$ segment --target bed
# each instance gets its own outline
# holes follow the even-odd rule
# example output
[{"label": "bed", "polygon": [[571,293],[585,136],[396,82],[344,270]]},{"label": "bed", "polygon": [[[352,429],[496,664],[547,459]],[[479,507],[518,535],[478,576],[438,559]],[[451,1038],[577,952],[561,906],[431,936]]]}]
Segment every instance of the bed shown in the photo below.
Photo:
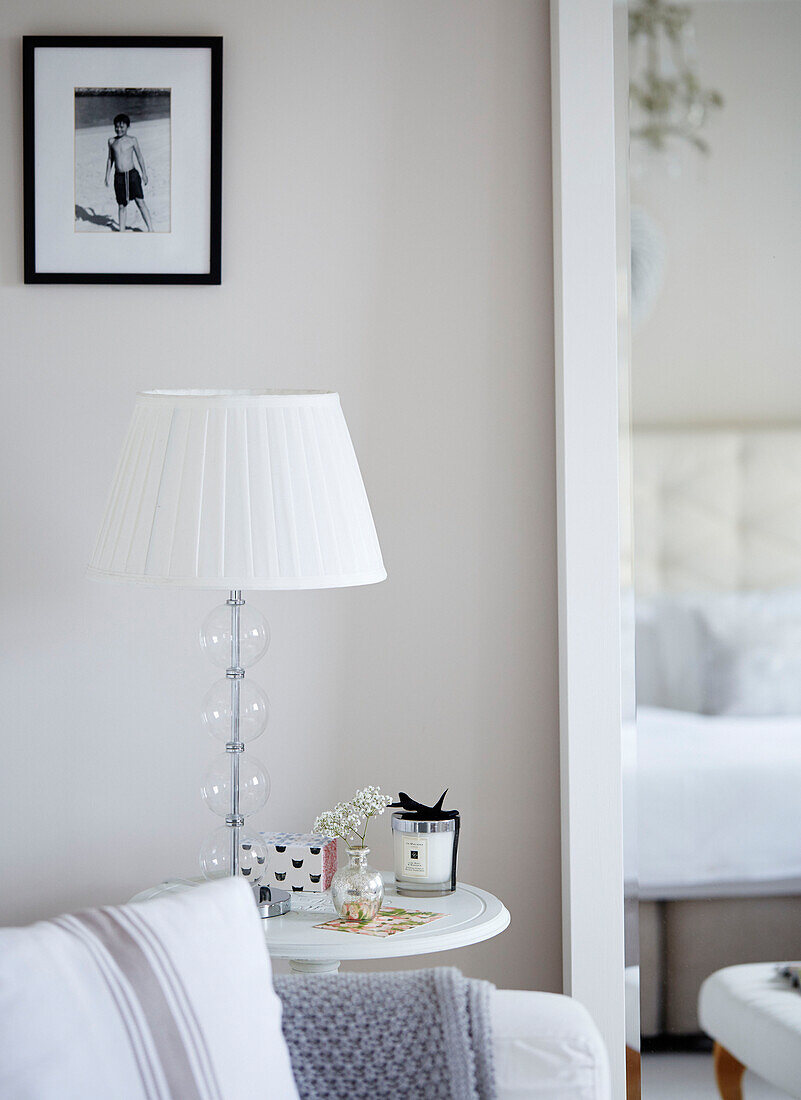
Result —
[{"label": "bed", "polygon": [[[623,723],[627,913],[638,912],[642,1035],[647,1038],[698,1034],[697,992],[708,973],[734,963],[801,956],[801,427],[771,428],[634,429],[634,574],[636,590],[636,659],[637,717]],[[637,936],[627,936],[630,953],[637,950]]]}]

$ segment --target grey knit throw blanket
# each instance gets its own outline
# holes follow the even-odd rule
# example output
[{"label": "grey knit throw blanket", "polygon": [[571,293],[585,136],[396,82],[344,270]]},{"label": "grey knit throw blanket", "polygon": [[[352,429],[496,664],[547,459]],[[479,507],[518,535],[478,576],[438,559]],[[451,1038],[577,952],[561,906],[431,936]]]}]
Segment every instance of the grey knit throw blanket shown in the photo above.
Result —
[{"label": "grey knit throw blanket", "polygon": [[496,1096],[491,1042],[490,995],[493,988],[488,982],[464,978],[457,969],[444,967],[409,972],[291,976],[276,978],[275,987],[283,1003],[283,1030],[301,1100],[400,1100],[405,1097],[429,1100],[493,1100]]}]

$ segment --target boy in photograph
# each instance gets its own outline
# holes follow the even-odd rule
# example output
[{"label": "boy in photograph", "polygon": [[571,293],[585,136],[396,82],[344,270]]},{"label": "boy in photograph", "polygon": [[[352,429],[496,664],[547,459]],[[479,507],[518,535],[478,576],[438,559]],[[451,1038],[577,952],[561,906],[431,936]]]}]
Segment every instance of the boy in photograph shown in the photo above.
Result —
[{"label": "boy in photograph", "polygon": [[[135,202],[141,213],[148,231],[152,233],[152,221],[150,212],[144,200],[143,185],[147,185],[148,177],[142,153],[137,138],[127,134],[131,119],[125,114],[118,114],[113,120],[116,137],[108,139],[108,155],[105,177],[105,185],[109,186],[109,177],[113,166],[114,170],[114,188],[118,206],[118,226],[120,233],[126,230],[127,205],[132,198]],[[141,175],[134,165],[134,154],[141,169]]]}]

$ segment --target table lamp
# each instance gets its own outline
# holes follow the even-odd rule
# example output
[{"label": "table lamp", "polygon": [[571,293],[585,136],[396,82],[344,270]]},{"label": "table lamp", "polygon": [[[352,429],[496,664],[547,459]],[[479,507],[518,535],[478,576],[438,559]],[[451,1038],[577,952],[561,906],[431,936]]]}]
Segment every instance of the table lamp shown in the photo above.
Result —
[{"label": "table lamp", "polygon": [[[270,795],[267,770],[244,750],[265,730],[269,715],[268,697],[244,673],[267,652],[270,636],[266,620],[242,599],[243,590],[290,590],[354,586],[382,581],[386,574],[366,493],[337,393],[328,392],[180,390],[139,392],[110,493],[107,507],[87,573],[93,579],[228,590],[228,600],[209,614],[200,631],[200,646],[224,673],[205,696],[201,713],[202,727],[225,744],[225,752],[212,763],[200,791],[209,808],[226,821],[203,844],[199,858],[205,878],[241,875],[258,888],[266,869],[267,849],[257,834],[245,833],[245,818],[261,809]],[[290,907],[287,894],[261,887],[262,914],[271,916]]]}]

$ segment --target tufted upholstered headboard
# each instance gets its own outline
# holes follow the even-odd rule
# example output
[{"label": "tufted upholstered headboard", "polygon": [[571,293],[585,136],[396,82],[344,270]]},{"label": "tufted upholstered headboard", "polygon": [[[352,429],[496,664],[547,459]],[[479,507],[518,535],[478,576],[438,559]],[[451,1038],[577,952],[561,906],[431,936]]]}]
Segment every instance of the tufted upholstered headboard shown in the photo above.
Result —
[{"label": "tufted upholstered headboard", "polygon": [[635,428],[633,433],[634,577],[636,590],[642,594],[720,589],[762,589],[801,584],[801,426],[747,428]]}]

